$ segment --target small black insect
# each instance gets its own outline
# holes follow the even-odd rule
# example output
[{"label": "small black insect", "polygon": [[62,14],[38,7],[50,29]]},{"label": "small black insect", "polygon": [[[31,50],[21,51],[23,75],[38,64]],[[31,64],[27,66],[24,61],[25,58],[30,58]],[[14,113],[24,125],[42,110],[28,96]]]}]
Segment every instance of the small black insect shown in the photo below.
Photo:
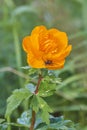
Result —
[{"label": "small black insect", "polygon": [[47,60],[46,62],[45,60],[45,65],[49,65],[52,64],[52,60]]}]

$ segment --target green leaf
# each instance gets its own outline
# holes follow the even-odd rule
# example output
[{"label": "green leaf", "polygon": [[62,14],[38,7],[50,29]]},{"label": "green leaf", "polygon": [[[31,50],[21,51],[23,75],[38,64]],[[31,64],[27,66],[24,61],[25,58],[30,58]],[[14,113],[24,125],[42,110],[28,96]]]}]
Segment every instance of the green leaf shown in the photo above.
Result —
[{"label": "green leaf", "polygon": [[6,120],[5,119],[0,118],[0,123],[2,123]]},{"label": "green leaf", "polygon": [[30,83],[26,85],[26,86],[32,94],[33,92],[34,94],[36,87],[34,84]]},{"label": "green leaf", "polygon": [[27,74],[32,75],[36,76],[34,75],[39,73],[39,69],[34,68],[30,68],[28,71],[29,73]]},{"label": "green leaf", "polygon": [[50,82],[51,83],[60,84],[61,83],[61,79],[57,77],[59,76],[54,73],[56,72],[50,74],[49,72],[48,76],[46,76],[45,75],[44,80]]},{"label": "green leaf", "polygon": [[50,83],[49,81],[43,80],[42,81],[39,88],[38,95],[44,97],[50,96],[53,95],[54,91],[56,91],[56,86],[58,86],[54,83]]},{"label": "green leaf", "polygon": [[[17,119],[18,126],[20,123],[21,126],[28,127],[29,128],[31,124],[32,112],[31,108],[30,110],[26,111],[21,114],[21,117]],[[36,119],[34,127],[36,128],[41,122],[42,124],[41,115],[40,117],[40,113],[39,111],[36,115]]]},{"label": "green leaf", "polygon": [[30,69],[30,66],[24,66],[20,68],[27,70]]},{"label": "green leaf", "polygon": [[39,104],[40,106],[38,99],[36,95],[34,95],[31,101],[30,107],[37,113],[39,110]]},{"label": "green leaf", "polygon": [[7,130],[7,125],[5,124],[0,124],[0,130]]},{"label": "green leaf", "polygon": [[63,116],[59,117],[55,117],[51,116],[50,120],[50,124],[47,125],[42,123],[38,125],[39,126],[35,129],[38,130],[76,130],[74,124],[73,125],[72,121],[68,120],[64,120]]},{"label": "green leaf", "polygon": [[[37,113],[40,109],[40,114],[43,121],[47,123],[45,124],[49,124],[49,113],[53,111],[52,110],[48,105],[42,98],[37,95],[34,95],[32,100],[31,101],[30,107]],[[45,115],[45,116],[44,117],[44,115]]]},{"label": "green leaf", "polygon": [[45,109],[49,112],[52,112],[52,110],[48,105],[46,102],[47,101],[44,101],[41,97],[37,96],[37,97],[39,104],[41,110]]},{"label": "green leaf", "polygon": [[49,113],[46,108],[44,108],[46,109],[41,111],[41,116],[44,123],[45,121],[47,125],[48,124],[50,123],[49,117]]},{"label": "green leaf", "polygon": [[13,111],[14,110],[20,105],[23,100],[28,99],[32,96],[32,93],[26,88],[22,88],[24,89],[16,89],[13,93],[7,100],[7,105],[6,116],[5,114],[6,117],[10,115],[11,115],[11,114]]},{"label": "green leaf", "polygon": [[45,124],[49,124],[50,123],[49,120],[49,113],[53,111],[52,110],[48,105],[43,99],[39,97],[38,99],[39,101],[41,112],[41,116],[43,121],[47,123]]},{"label": "green leaf", "polygon": [[36,13],[36,11],[33,7],[29,6],[19,6],[21,7],[17,7],[17,8],[13,10],[12,14],[13,16],[20,15],[23,13],[28,12],[28,13],[33,12],[31,13]]},{"label": "green leaf", "polygon": [[17,122],[20,124],[26,126],[24,127],[29,127],[31,123],[30,119],[31,120],[32,113],[30,109],[29,111],[26,111],[22,113],[21,117],[17,119]]},{"label": "green leaf", "polygon": [[[9,122],[5,122],[1,124],[0,123],[0,128],[4,128],[7,130],[6,128],[8,128],[6,127],[10,125],[11,126],[22,127],[29,128],[31,124],[32,110],[31,109],[22,113],[20,118],[17,119],[17,123],[11,122],[7,123]],[[40,113],[36,114],[36,119],[34,127],[36,128],[38,125],[38,124],[42,123],[42,122],[41,118],[39,114]],[[0,130],[4,130],[5,129],[0,129]]]},{"label": "green leaf", "polygon": [[61,85],[59,85],[57,90],[58,90],[66,86],[68,86],[68,84],[72,83],[74,80],[74,82],[85,78],[86,76],[87,78],[87,74],[81,73],[82,74],[77,74],[68,78],[67,79],[63,81]]}]

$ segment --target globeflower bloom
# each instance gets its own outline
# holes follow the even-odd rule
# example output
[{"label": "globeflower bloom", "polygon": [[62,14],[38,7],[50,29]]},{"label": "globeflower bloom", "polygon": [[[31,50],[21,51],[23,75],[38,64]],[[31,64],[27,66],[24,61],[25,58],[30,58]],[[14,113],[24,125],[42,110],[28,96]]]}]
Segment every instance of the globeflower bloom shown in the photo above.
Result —
[{"label": "globeflower bloom", "polygon": [[35,27],[32,31],[30,36],[26,36],[23,40],[23,48],[24,50],[27,54],[27,61],[30,66],[34,68],[46,68],[50,70],[52,70],[59,69],[64,67],[65,59],[69,54],[72,48],[72,46],[70,45],[68,45],[68,38],[66,33],[64,32],[62,32],[54,28],[47,30],[48,29],[44,26],[38,26],[36,27]]}]

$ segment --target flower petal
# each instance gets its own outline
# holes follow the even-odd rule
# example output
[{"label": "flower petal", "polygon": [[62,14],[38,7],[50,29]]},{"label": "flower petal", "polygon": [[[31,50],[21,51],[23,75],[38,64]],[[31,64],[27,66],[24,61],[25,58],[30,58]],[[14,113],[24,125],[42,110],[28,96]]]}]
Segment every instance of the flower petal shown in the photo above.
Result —
[{"label": "flower petal", "polygon": [[41,39],[41,36],[43,39],[43,35],[47,30],[45,26],[36,26],[38,27],[34,27],[36,28],[32,30],[31,35],[31,45],[30,45],[32,49],[32,53],[35,53],[33,54],[37,56],[35,57],[39,57],[41,54],[40,47],[39,49],[40,45],[39,40],[39,35]]},{"label": "flower petal", "polygon": [[31,45],[30,47],[31,43],[30,36],[26,36],[23,40],[22,44],[23,46],[24,51],[28,53],[31,49]]},{"label": "flower petal", "polygon": [[44,56],[45,58],[45,59],[58,60],[59,60],[59,61],[64,59],[68,56],[72,49],[72,45],[68,45],[65,50],[64,49],[61,53],[51,54],[51,53]]},{"label": "flower petal", "polygon": [[[32,36],[28,36],[23,39],[23,47],[25,51],[25,52],[30,53],[28,52],[32,51],[32,53],[38,57],[39,55],[40,57],[39,49],[38,38],[35,34],[34,37],[33,41],[31,37]],[[38,53],[37,54],[37,52],[38,52]]]},{"label": "flower petal", "polygon": [[61,60],[63,61],[53,61],[53,65],[51,65],[47,66],[48,69],[53,70],[60,69],[64,67],[65,60]]},{"label": "flower petal", "polygon": [[65,49],[68,43],[68,38],[65,32],[62,32],[56,29],[51,29],[47,32],[49,32],[49,34],[53,36],[54,40],[58,47],[57,50],[58,48],[58,53],[59,53]]},{"label": "flower petal", "polygon": [[42,25],[40,26],[38,26],[33,29],[31,33],[31,35],[38,34],[40,34],[40,32],[44,32],[47,31],[46,27]]},{"label": "flower petal", "polygon": [[34,68],[45,68],[45,66],[43,60],[41,58],[37,59],[32,53],[31,51],[28,55],[27,53],[27,60],[28,64]]},{"label": "flower petal", "polygon": [[61,57],[66,58],[68,56],[72,49],[72,45],[68,45],[70,46],[66,47],[65,51],[61,54],[59,58],[63,58]]}]

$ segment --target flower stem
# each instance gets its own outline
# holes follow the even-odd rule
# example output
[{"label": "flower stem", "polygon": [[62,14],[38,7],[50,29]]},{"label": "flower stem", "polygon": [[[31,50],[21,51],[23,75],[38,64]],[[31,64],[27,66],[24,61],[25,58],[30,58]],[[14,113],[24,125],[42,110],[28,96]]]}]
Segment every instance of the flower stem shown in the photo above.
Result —
[{"label": "flower stem", "polygon": [[35,94],[39,93],[38,92],[38,89],[42,79],[42,75],[40,73],[39,76],[38,82],[36,87]]},{"label": "flower stem", "polygon": [[[7,117],[7,122],[10,123],[11,121],[10,116]],[[11,126],[9,124],[7,130],[11,130]]]},{"label": "flower stem", "polygon": [[[31,125],[29,130],[34,130],[35,119],[36,115],[35,111],[32,110],[32,114]],[[35,92],[33,93],[37,94],[38,93],[38,89],[40,85],[42,79],[42,75],[40,74],[39,73],[39,77],[38,81]]]},{"label": "flower stem", "polygon": [[32,111],[32,116],[30,129],[28,130],[34,130],[35,119],[35,115],[36,117],[35,111]]}]

